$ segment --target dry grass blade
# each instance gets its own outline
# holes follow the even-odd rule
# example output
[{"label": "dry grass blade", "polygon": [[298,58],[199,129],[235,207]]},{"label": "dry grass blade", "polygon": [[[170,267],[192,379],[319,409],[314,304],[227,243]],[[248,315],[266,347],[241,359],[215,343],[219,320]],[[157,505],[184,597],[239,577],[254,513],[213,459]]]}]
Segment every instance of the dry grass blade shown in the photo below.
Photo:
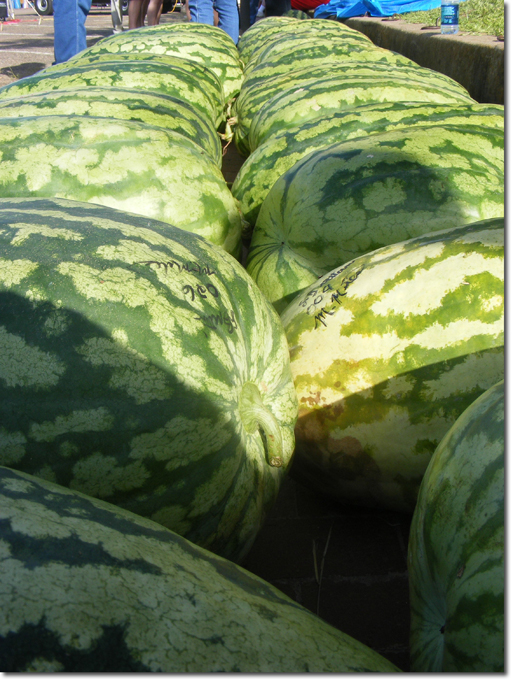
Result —
[{"label": "dry grass blade", "polygon": [[[317,565],[315,553],[314,554],[314,560],[316,578],[318,583],[317,603],[316,608],[316,612],[319,616],[320,597],[321,587],[324,569],[324,565],[327,552],[332,533],[333,523],[331,524],[328,535],[321,561],[320,571],[321,572],[317,573]],[[315,549],[315,540],[314,542],[314,551]]]}]

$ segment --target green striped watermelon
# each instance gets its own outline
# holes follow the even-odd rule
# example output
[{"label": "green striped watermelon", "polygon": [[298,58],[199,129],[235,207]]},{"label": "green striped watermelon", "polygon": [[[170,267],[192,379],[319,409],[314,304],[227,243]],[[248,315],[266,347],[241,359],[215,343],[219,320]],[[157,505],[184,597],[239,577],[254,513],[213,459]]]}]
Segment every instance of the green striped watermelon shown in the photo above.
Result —
[{"label": "green striped watermelon", "polygon": [[324,37],[320,40],[319,35],[309,37],[293,35],[289,37],[270,44],[247,62],[244,69],[244,80],[248,79],[256,68],[266,63],[270,68],[275,67],[277,73],[283,73],[286,68],[291,69],[326,61],[344,60],[387,63],[392,64],[403,64],[413,66],[418,66],[411,60],[397,53],[381,48],[355,37],[340,37],[336,36],[331,39]]},{"label": "green striped watermelon", "polygon": [[101,62],[94,66],[86,65],[73,67],[71,63],[49,67],[32,76],[20,79],[0,88],[0,101],[5,98],[10,98],[66,89],[71,90],[96,87],[106,87],[127,88],[171,96],[183,100],[196,108],[218,127],[223,123],[225,117],[224,106],[221,100],[222,87],[216,75],[206,68],[191,61],[168,56],[165,63],[154,60],[140,59]]},{"label": "green striped watermelon", "polygon": [[325,147],[304,157],[281,176],[273,186],[262,204],[252,236],[247,259],[247,270],[268,298],[280,312],[303,288],[309,286],[325,273],[361,255],[384,246],[433,231],[504,215],[504,129],[475,125],[470,121],[466,124],[438,123],[434,125],[398,129]]},{"label": "green striped watermelon", "polygon": [[281,322],[239,263],[221,249],[195,235],[146,218],[88,204],[61,200],[3,199],[0,214],[0,463],[114,503],[166,526],[198,544],[235,560],[246,555],[286,473],[294,445],[293,430],[297,414],[297,400],[290,372],[288,349]]},{"label": "green striped watermelon", "polygon": [[430,79],[433,73],[428,70],[418,71],[417,76],[422,78],[419,84],[414,79],[416,74],[411,74],[402,79],[395,76],[375,78],[382,71],[383,66],[376,64],[370,67],[376,74],[366,76],[337,74],[325,77],[324,81],[304,81],[300,87],[286,87],[262,104],[259,111],[252,113],[246,146],[252,151],[267,138],[291,126],[368,104],[393,103],[401,102],[439,104],[477,104],[474,100],[464,93],[450,88],[450,84],[441,82],[437,76],[428,82],[423,79]]},{"label": "green striped watermelon", "polygon": [[[42,73],[46,76],[57,73],[65,73],[78,67],[86,67],[90,69],[105,64],[115,67],[129,66],[129,69],[138,69],[137,65],[143,62],[151,65],[168,66],[173,70],[177,67],[188,70],[191,65],[190,73],[194,76],[201,90],[208,94],[217,109],[224,112],[225,100],[223,87],[217,75],[211,70],[205,66],[192,60],[181,58],[176,55],[158,55],[143,53],[113,55],[107,52],[98,54],[90,55],[88,51],[84,51],[71,60],[47,67]],[[176,75],[180,77],[184,74],[179,70]],[[115,34],[116,36],[125,34]]]},{"label": "green striped watermelon", "polygon": [[174,56],[203,65],[216,74],[223,88],[224,101],[228,101],[237,95],[242,81],[242,64],[236,45],[226,32],[219,28],[207,24],[187,23],[178,23],[151,27],[146,27],[116,34],[99,41],[67,62],[68,65],[79,63],[83,64],[90,63],[102,57],[119,58],[126,57],[131,59],[137,56],[146,55],[158,60],[163,56]]},{"label": "green striped watermelon", "polygon": [[413,511],[422,477],[436,446],[460,414],[484,391],[504,378],[504,219],[497,218],[419,237],[371,252],[331,271],[297,296],[281,315],[291,354],[291,366],[299,402],[295,456],[291,474],[306,484],[345,503]]},{"label": "green striped watermelon", "polygon": [[0,100],[0,118],[51,115],[78,115],[137,121],[156,127],[160,127],[178,132],[199,144],[220,168],[222,164],[222,148],[220,138],[211,120],[185,101],[169,96],[132,89],[108,87],[104,88],[85,88],[74,90],[55,90],[48,92]]},{"label": "green striped watermelon", "polygon": [[270,44],[278,42],[291,36],[318,36],[320,40],[337,37],[341,39],[348,38],[353,38],[369,45],[374,45],[370,39],[362,33],[341,23],[323,19],[313,19],[305,24],[285,15],[280,17],[268,17],[255,23],[246,30],[239,39],[238,48],[241,59],[244,64]]},{"label": "green striped watermelon", "polygon": [[464,411],[439,444],[424,475],[411,527],[408,553],[411,617],[411,660],[413,671],[477,672],[481,673],[504,672],[505,622],[505,545],[504,457],[505,409],[504,382],[499,382],[478,398]]},{"label": "green striped watermelon", "polygon": [[442,123],[461,124],[474,123],[504,128],[504,106],[491,104],[445,104],[388,102],[361,106],[336,112],[323,117],[288,127],[262,141],[252,139],[253,128],[249,131],[249,143],[254,150],[242,165],[232,185],[232,193],[240,202],[244,218],[254,227],[262,202],[278,178],[306,155],[335,143],[399,128],[436,125]]},{"label": "green striped watermelon", "polygon": [[281,131],[287,126],[360,105],[385,102],[428,102],[438,104],[471,104],[476,103],[461,86],[444,75],[416,66],[356,62],[347,60],[340,62],[323,62],[318,65],[272,75],[265,63],[254,69],[250,77],[244,80],[240,94],[233,109],[235,129],[234,141],[242,155],[247,155],[256,148],[251,147],[248,138],[251,128],[254,132],[252,136]]},{"label": "green striped watermelon", "polygon": [[54,672],[272,673],[330,673],[399,672],[393,664],[363,644],[332,627],[263,580],[240,567],[202,549],[157,524],[100,501],[9,468],[0,468],[0,535],[2,582],[0,597],[0,667],[3,672],[37,673]]},{"label": "green striped watermelon", "polygon": [[180,134],[133,121],[109,120],[97,117],[55,116],[0,119],[0,145],[2,160],[0,166],[0,197],[61,197],[120,209],[169,223],[202,236],[238,257],[241,245],[242,220],[237,201],[233,198],[220,169],[196,143]]},{"label": "green striped watermelon", "polygon": [[307,13],[301,10],[291,9],[284,13],[286,15],[284,16],[289,16],[302,20],[306,20],[306,19],[310,20],[311,18]]}]

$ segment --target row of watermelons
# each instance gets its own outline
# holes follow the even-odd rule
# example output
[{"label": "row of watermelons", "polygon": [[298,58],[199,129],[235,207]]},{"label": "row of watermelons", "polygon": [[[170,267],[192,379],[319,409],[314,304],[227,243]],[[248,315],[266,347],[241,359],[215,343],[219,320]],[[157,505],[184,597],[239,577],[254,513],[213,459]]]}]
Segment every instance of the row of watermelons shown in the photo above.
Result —
[{"label": "row of watermelons", "polygon": [[[243,560],[277,495],[297,443],[291,474],[344,500],[418,511],[412,542],[412,669],[501,669],[501,587],[500,466],[486,465],[489,488],[473,473],[454,485],[468,519],[490,518],[486,541],[494,544],[494,559],[468,522],[446,531],[442,512],[452,505],[451,489],[444,479],[445,502],[417,494],[420,481],[437,444],[469,405],[503,377],[502,107],[476,104],[458,84],[372,45],[366,38],[336,22],[274,18],[257,23],[241,37],[238,52],[219,29],[195,24],[160,25],[107,38],[70,61],[0,89],[2,160],[0,179],[1,210],[0,335],[2,339],[0,448],[5,591],[2,608],[0,659],[3,671],[184,671],[301,672],[392,671],[394,666],[364,646],[332,628],[232,562]],[[225,121],[246,161],[230,192],[220,172],[220,140]],[[251,238],[247,272],[233,257],[239,256],[243,221]],[[438,534],[450,547],[438,560]],[[500,428],[488,442],[501,450]],[[441,597],[434,621],[431,595]],[[482,580],[495,602],[483,599]],[[475,422],[478,437],[489,429]]]},{"label": "row of watermelons", "polygon": [[0,172],[0,193],[5,197],[33,196],[66,198],[109,206],[170,223],[203,236],[238,258],[241,245],[242,216],[221,172],[222,150],[217,129],[223,126],[227,107],[240,86],[242,71],[236,46],[222,29],[191,23],[181,23],[168,30],[165,25],[145,28],[144,32],[115,34],[79,54],[67,62],[49,67],[38,73],[0,89],[0,139],[2,147],[2,166]]}]

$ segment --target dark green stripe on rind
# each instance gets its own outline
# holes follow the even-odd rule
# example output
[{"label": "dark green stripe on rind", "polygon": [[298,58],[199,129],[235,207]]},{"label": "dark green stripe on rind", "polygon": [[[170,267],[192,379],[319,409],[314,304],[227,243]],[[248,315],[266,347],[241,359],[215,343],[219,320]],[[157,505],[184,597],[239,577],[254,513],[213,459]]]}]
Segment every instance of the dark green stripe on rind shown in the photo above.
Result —
[{"label": "dark green stripe on rind", "polygon": [[296,452],[291,474],[343,502],[413,511],[422,475],[439,441],[466,407],[484,391],[504,377],[504,219],[492,219],[449,230],[436,232],[371,252],[328,273],[296,297],[282,315],[291,354],[291,365],[300,407],[296,433]]},{"label": "dark green stripe on rind", "polygon": [[474,104],[465,105],[455,104],[440,105],[428,103],[401,103],[389,102],[362,106],[334,113],[287,128],[269,137],[251,136],[256,131],[251,128],[249,138],[251,146],[254,150],[241,167],[232,185],[232,193],[240,201],[245,220],[254,226],[262,203],[271,188],[281,175],[307,154],[335,143],[403,127],[434,125],[444,122],[465,124],[471,122],[504,128],[504,107],[500,105]]},{"label": "dark green stripe on rind", "polygon": [[159,220],[200,235],[238,257],[240,249],[242,222],[239,207],[228,188],[220,169],[196,143],[178,133],[155,128],[138,122],[75,116],[41,116],[15,119],[0,119],[0,142],[2,153],[0,168],[0,191],[3,197],[61,197],[121,209]]},{"label": "dark green stripe on rind", "polygon": [[205,149],[220,168],[222,161],[222,149],[220,139],[212,121],[191,105],[184,101],[173,97],[137,90],[105,87],[107,88],[86,88],[75,90],[56,90],[40,94],[29,95],[0,100],[0,118],[50,115],[77,115],[136,121],[174,131],[184,135]]},{"label": "dark green stripe on rind", "polygon": [[408,558],[410,585],[412,671],[485,672],[504,672],[504,619],[505,615],[504,590],[504,383],[500,382],[483,394],[464,411],[440,443],[425,473],[411,527]]},{"label": "dark green stripe on rind", "polygon": [[[231,256],[199,237],[156,221],[88,204],[59,200],[3,200],[1,209],[0,328],[0,455],[3,463],[109,501],[157,521],[215,552],[237,559],[246,554],[278,492],[293,450],[293,429],[297,414],[297,398],[290,374],[288,349],[281,322],[245,271]],[[247,382],[257,385],[263,402],[281,426],[283,449],[281,469],[268,464],[265,440],[259,431],[246,432],[239,414],[239,395]]]},{"label": "dark green stripe on rind", "polygon": [[504,130],[473,124],[466,124],[422,126],[396,130],[331,145],[309,154],[295,164],[276,181],[263,202],[251,240],[247,269],[267,297],[281,311],[299,290],[308,286],[325,273],[361,255],[384,246],[433,231],[504,215]]},{"label": "dark green stripe on rind", "polygon": [[[0,595],[0,666],[3,672],[153,672],[184,673],[217,672],[272,673],[323,672],[399,672],[395,666],[366,646],[334,628],[262,580],[234,564],[202,550],[156,524],[112,506],[8,468],[0,468],[0,505],[3,591]],[[58,545],[66,562],[51,552]]]}]

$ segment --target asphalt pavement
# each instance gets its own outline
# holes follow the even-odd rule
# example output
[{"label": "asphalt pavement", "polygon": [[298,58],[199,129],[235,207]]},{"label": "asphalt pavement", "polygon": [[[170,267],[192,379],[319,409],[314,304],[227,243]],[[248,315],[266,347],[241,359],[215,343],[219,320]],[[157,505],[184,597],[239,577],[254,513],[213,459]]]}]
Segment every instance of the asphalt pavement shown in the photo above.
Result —
[{"label": "asphalt pavement", "polygon": [[[0,86],[33,74],[51,65],[54,60],[53,44],[54,36],[53,16],[41,16],[32,8],[14,10],[14,16],[5,21],[0,21]],[[87,42],[88,48],[99,40],[113,34],[113,26],[109,1],[104,7],[92,7],[86,22]],[[185,15],[179,10],[161,15],[161,23],[180,21],[186,20]],[[123,28],[128,30],[128,16],[123,16]]]}]

